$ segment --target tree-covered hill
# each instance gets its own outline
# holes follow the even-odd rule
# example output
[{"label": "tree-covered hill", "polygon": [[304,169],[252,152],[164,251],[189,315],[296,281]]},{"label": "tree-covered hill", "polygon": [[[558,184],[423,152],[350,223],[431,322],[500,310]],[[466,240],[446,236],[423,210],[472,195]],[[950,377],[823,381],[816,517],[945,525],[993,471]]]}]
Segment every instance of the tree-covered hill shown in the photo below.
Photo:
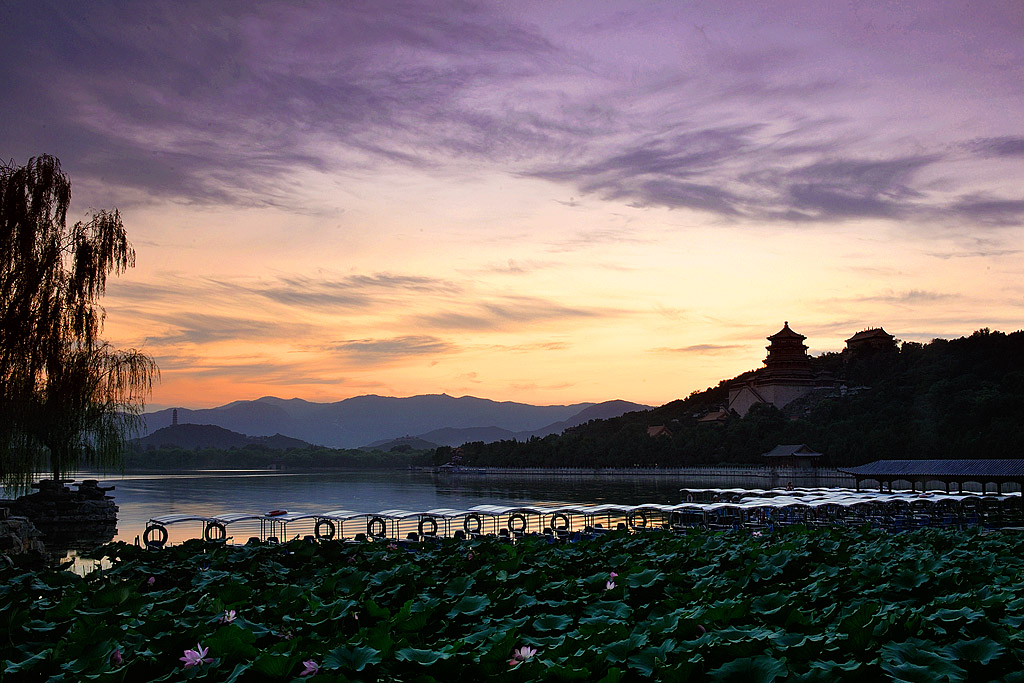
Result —
[{"label": "tree-covered hill", "polygon": [[273,450],[282,450],[292,448],[312,448],[313,444],[279,434],[271,436],[249,436],[214,425],[202,424],[176,424],[156,431],[136,441],[133,445],[144,450],[148,449],[177,447],[189,449],[204,448],[222,449],[239,448],[255,445],[261,445]]},{"label": "tree-covered hill", "polygon": [[[698,419],[726,403],[731,380],[652,410],[629,413],[611,420],[596,420],[542,439],[465,444],[459,450],[464,466],[626,467],[761,462],[760,455],[779,444],[805,444],[824,454],[822,465],[854,465],[882,458],[1020,458],[1024,437],[1024,332],[1004,333],[982,329],[968,337],[952,340],[937,339],[927,344],[905,342],[897,351],[858,355],[831,353],[812,359],[815,369],[828,372],[838,380],[834,390],[819,391],[786,407],[785,413],[771,406],[754,406],[743,419],[734,415],[719,423],[702,422]],[[442,446],[435,454],[435,463],[446,463],[456,452]],[[649,437],[648,426],[665,425],[672,434]]]}]

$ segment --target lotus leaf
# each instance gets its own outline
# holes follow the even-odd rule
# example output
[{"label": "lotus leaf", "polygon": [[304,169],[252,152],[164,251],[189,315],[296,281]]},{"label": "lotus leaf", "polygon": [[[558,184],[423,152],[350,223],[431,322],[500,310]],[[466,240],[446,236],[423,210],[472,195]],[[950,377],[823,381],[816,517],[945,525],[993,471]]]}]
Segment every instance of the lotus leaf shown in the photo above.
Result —
[{"label": "lotus leaf", "polygon": [[404,661],[411,661],[426,666],[432,665],[440,660],[447,659],[452,656],[452,652],[441,650],[435,651],[435,650],[408,648],[399,649],[395,654],[397,660]]},{"label": "lotus leaf", "polygon": [[565,631],[573,622],[572,617],[564,615],[554,614],[545,614],[533,621],[533,628],[539,631]]},{"label": "lotus leaf", "polygon": [[349,670],[358,672],[372,664],[380,664],[382,660],[380,651],[373,648],[360,646],[348,647],[342,646],[331,651],[324,657],[323,668]]},{"label": "lotus leaf", "polygon": [[988,665],[994,660],[998,659],[1005,650],[1003,646],[988,637],[980,637],[975,639],[964,641],[959,641],[949,646],[946,651],[959,660],[967,662],[975,662],[982,665]]},{"label": "lotus leaf", "polygon": [[709,680],[726,682],[733,681],[740,683],[769,683],[787,674],[787,668],[784,662],[766,655],[735,659],[719,667],[708,672]]}]

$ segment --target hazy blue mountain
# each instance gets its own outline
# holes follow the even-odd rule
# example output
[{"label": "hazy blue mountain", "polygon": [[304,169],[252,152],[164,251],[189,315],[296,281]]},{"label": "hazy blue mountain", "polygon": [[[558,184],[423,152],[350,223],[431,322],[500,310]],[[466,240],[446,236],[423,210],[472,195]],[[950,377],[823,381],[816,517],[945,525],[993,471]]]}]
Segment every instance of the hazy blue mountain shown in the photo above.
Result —
[{"label": "hazy blue mountain", "polygon": [[481,441],[487,443],[516,438],[517,432],[512,431],[493,426],[486,427],[460,428],[447,427],[418,435],[421,439],[441,445],[458,446],[465,443]]},{"label": "hazy blue mountain", "polygon": [[517,433],[516,438],[521,441],[532,436],[546,436],[550,434],[559,434],[566,429],[587,423],[591,420],[601,420],[614,418],[630,412],[649,410],[652,407],[621,400],[612,400],[589,406],[567,420],[550,424],[541,429],[526,433]]},{"label": "hazy blue mountain", "polygon": [[632,411],[646,410],[650,407],[621,400],[614,400],[588,406],[568,419],[548,424],[540,428],[531,430],[512,431],[494,426],[467,428],[460,429],[449,427],[417,435],[423,440],[446,446],[458,446],[466,443],[482,441],[486,443],[512,439],[524,441],[534,436],[543,437],[552,434],[559,434],[567,428],[583,424],[595,419],[611,419]]},{"label": "hazy blue mountain", "polygon": [[[378,441],[393,439],[405,435],[421,435],[439,429],[462,429],[493,427],[513,433],[531,433],[574,420],[588,409],[618,403],[640,410],[646,407],[620,402],[541,406],[511,402],[501,402],[466,396],[457,398],[442,394],[400,398],[371,395],[356,397],[333,403],[316,403],[303,400],[266,397],[251,401],[237,401],[215,408],[198,410],[178,409],[178,423],[212,424],[253,436],[268,436],[279,433],[315,444],[341,448],[353,448]],[[171,425],[172,409],[145,414],[147,433]]]}]

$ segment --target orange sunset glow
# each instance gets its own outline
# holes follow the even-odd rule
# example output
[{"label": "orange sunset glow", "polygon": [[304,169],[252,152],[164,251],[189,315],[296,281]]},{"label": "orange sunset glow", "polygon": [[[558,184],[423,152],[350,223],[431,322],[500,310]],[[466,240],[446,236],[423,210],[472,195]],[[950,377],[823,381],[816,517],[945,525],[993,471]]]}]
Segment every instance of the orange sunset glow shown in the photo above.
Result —
[{"label": "orange sunset glow", "polygon": [[105,335],[115,346],[142,348],[162,370],[149,407],[209,407],[268,395],[329,402],[363,394],[402,396],[437,392],[543,404],[621,399],[657,406],[761,365],[767,337],[788,321],[815,354],[838,350],[855,331],[881,326],[904,342],[958,337],[983,327],[1013,332],[1024,318],[1024,117],[1024,18],[1019,3],[932,5],[765,3],[523,3],[134,4],[116,9],[106,3],[5,9],[3,157],[22,163],[41,152],[58,156],[73,183],[73,220],[95,208],[119,208],[137,254],[137,266],[107,286]]}]

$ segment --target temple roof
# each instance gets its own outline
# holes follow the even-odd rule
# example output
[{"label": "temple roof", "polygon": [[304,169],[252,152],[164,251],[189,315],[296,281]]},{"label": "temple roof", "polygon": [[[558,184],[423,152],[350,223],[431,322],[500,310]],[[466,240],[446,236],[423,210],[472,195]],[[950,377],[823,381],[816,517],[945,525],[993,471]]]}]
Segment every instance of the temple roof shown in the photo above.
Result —
[{"label": "temple roof", "polygon": [[823,453],[816,452],[811,449],[805,444],[796,444],[792,445],[778,445],[770,451],[761,455],[764,457],[820,457]]},{"label": "temple roof", "polygon": [[806,337],[792,330],[788,325],[788,321],[786,321],[783,328],[779,332],[774,335],[767,337],[768,341],[773,341],[787,339],[793,339],[804,340]]},{"label": "temple roof", "polygon": [[884,338],[888,341],[892,340],[893,336],[885,332],[884,328],[873,328],[858,332],[849,339],[845,340],[847,343],[860,341],[868,339]]},{"label": "temple roof", "polygon": [[944,460],[880,460],[856,467],[839,468],[839,471],[861,477],[874,477],[879,476],[893,478],[910,476],[959,477],[991,477],[1024,478],[1024,459],[946,459]]}]

